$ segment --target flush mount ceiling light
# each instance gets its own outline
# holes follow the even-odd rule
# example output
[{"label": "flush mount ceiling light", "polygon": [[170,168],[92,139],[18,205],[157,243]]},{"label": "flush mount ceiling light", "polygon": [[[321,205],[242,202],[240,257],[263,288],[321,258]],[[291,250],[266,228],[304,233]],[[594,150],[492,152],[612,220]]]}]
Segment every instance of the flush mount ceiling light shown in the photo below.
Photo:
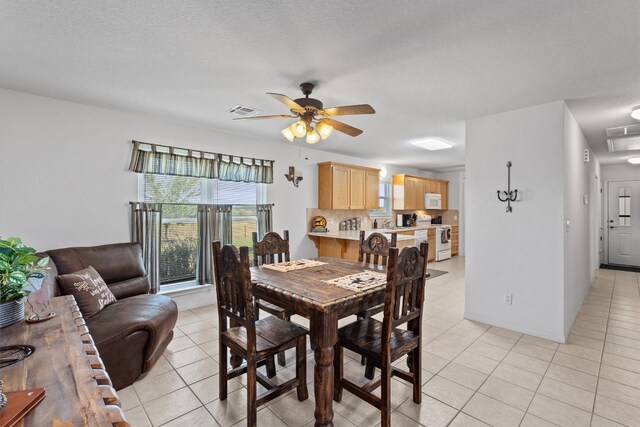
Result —
[{"label": "flush mount ceiling light", "polygon": [[428,139],[417,140],[412,142],[412,144],[421,148],[432,151],[446,149],[450,149],[453,145],[440,139],[432,138],[426,138]]},{"label": "flush mount ceiling light", "polygon": [[640,156],[636,157],[632,157],[627,160],[630,164],[634,164],[635,165],[640,164]]},{"label": "flush mount ceiling light", "polygon": [[637,120],[640,120],[640,106],[635,106],[637,107],[632,108],[631,115],[631,117]]},{"label": "flush mount ceiling light", "polygon": [[362,104],[328,108],[324,108],[322,102],[309,96],[315,87],[313,83],[301,83],[300,88],[306,97],[293,100],[284,95],[275,93],[266,93],[284,104],[290,109],[291,115],[277,115],[234,118],[234,120],[246,119],[297,118],[297,122],[281,130],[282,135],[291,142],[298,138],[306,137],[306,143],[314,144],[329,137],[334,129],[353,137],[360,135],[363,131],[334,119],[330,117],[337,116],[363,114],[374,114],[375,110],[369,104]]}]

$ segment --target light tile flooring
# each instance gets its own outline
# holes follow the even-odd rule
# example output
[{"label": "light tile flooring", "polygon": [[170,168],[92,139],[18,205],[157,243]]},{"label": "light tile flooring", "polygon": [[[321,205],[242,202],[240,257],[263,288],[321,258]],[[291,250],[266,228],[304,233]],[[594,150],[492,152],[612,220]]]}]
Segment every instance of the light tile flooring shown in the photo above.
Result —
[{"label": "light tile flooring", "polygon": [[[464,299],[464,258],[456,258],[433,265],[450,273],[428,281],[426,294],[423,347],[423,392],[421,405],[413,404],[410,387],[394,378],[392,393],[392,425],[397,426],[590,426],[640,426],[640,274],[600,269],[585,301],[566,345],[463,319]],[[218,395],[218,364],[217,317],[214,305],[180,312],[175,338],[160,361],[145,379],[119,392],[128,419],[133,426],[245,426],[246,391],[243,377],[230,382],[228,400],[221,402]],[[260,408],[257,422],[262,426],[313,426],[313,384],[309,382],[310,400],[298,403],[294,391]],[[341,404],[334,402],[335,426],[374,426],[379,424],[379,411],[345,391]],[[345,376],[362,380],[363,370],[356,355],[345,355]],[[291,365],[280,369],[278,377],[291,378],[295,373]],[[312,380],[313,358],[309,351],[307,379]],[[291,351],[286,362],[294,363]]]}]

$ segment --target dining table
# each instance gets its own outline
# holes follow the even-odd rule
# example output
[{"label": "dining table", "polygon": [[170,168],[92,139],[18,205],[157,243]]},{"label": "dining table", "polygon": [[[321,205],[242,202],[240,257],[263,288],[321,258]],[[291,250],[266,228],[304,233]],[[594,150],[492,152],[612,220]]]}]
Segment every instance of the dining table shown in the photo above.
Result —
[{"label": "dining table", "polygon": [[323,264],[286,271],[278,271],[267,265],[251,267],[251,278],[255,297],[267,301],[310,320],[310,338],[314,354],[315,426],[333,426],[333,418],[334,346],[337,342],[338,320],[345,317],[361,312],[384,302],[385,294],[384,284],[368,289],[354,290],[327,283],[327,281],[367,271],[374,271],[386,274],[386,267],[330,257],[320,257],[311,259]]}]

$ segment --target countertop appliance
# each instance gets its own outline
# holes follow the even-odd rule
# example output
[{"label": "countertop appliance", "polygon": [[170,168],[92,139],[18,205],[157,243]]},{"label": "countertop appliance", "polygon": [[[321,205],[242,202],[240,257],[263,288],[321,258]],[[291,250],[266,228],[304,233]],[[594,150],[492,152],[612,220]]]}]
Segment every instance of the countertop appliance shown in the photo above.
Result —
[{"label": "countertop appliance", "polygon": [[452,226],[448,225],[437,226],[435,238],[436,242],[436,261],[442,261],[451,258],[451,227]]},{"label": "countertop appliance", "polygon": [[442,209],[442,198],[441,194],[437,193],[425,193],[424,200],[425,205],[425,209],[440,210]]},{"label": "countertop appliance", "polygon": [[431,220],[431,224],[442,224],[442,216],[433,216]]},{"label": "countertop appliance", "polygon": [[429,215],[417,215],[416,224],[414,225],[419,226],[431,225],[432,217]]},{"label": "countertop appliance", "polygon": [[413,214],[398,214],[397,217],[396,227],[408,227],[412,225]]}]

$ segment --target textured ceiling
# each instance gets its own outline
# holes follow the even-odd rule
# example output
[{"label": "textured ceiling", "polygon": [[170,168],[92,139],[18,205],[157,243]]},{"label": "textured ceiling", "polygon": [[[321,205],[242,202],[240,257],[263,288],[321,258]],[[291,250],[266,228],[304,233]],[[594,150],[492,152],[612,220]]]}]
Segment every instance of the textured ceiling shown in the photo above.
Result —
[{"label": "textured ceiling", "polygon": [[[369,102],[377,111],[377,115],[344,117],[342,121],[365,130],[357,139],[336,133],[314,148],[423,169],[438,169],[464,164],[464,119],[559,100],[591,100],[591,107],[573,111],[580,125],[597,121],[599,126],[609,127],[607,110],[640,95],[640,4],[639,0],[581,1],[540,0],[344,1],[301,2],[297,1],[125,1],[47,0],[23,2],[0,0],[0,87],[117,109],[150,113],[288,144],[278,132],[288,121],[232,121],[226,110],[238,103],[262,110],[263,114],[286,114],[285,107],[264,94],[268,91],[300,97],[298,86],[303,81],[319,82],[314,95],[330,106]],[[431,136],[448,139],[455,145],[453,150],[429,152],[411,146],[410,140]],[[595,132],[585,132],[594,148],[602,138]]]}]

